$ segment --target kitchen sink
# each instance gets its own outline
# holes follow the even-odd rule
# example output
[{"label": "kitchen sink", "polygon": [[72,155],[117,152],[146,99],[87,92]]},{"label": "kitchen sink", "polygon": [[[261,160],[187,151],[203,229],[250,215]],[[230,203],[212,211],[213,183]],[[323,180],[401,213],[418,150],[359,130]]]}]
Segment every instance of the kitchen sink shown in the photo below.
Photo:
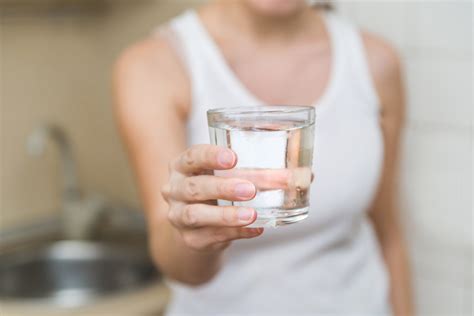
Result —
[{"label": "kitchen sink", "polygon": [[83,190],[78,180],[76,163],[66,131],[60,126],[53,124],[45,124],[34,130],[27,139],[27,151],[36,157],[44,152],[48,140],[54,142],[59,150],[62,181],[61,198],[61,207],[54,216],[46,217],[27,223],[23,226],[0,231],[0,303],[18,302],[22,305],[32,303],[43,303],[62,306],[81,306],[107,295],[138,289],[156,281],[160,277],[147,253],[146,223],[142,212],[123,203],[111,200],[103,195]]},{"label": "kitchen sink", "polygon": [[159,278],[159,274],[155,269],[149,257],[143,244],[120,242],[92,241],[62,241],[58,240],[41,245],[32,245],[7,253],[0,254],[0,300],[18,300],[22,302],[46,302],[62,306],[77,306],[85,304],[99,297],[114,293],[119,293],[143,287]]}]

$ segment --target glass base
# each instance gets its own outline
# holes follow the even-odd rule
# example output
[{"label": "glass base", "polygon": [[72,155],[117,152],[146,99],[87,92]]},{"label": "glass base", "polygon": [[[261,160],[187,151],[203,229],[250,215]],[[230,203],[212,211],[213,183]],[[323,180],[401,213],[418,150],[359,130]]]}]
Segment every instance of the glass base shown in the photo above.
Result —
[{"label": "glass base", "polygon": [[275,227],[296,223],[307,218],[308,216],[309,207],[305,207],[301,208],[293,209],[287,210],[289,209],[263,208],[256,208],[257,214],[257,218],[255,222],[250,225],[246,226],[250,228],[265,227]]}]

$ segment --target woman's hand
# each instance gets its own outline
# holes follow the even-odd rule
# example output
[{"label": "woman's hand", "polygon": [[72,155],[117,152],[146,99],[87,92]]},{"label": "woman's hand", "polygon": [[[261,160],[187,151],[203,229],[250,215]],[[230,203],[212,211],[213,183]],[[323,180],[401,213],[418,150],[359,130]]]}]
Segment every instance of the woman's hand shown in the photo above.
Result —
[{"label": "woman's hand", "polygon": [[217,250],[223,249],[229,245],[231,240],[257,237],[263,232],[263,228],[243,228],[256,220],[257,215],[254,209],[245,207],[223,206],[215,206],[215,199],[221,199],[235,201],[244,201],[253,199],[256,194],[256,186],[251,182],[244,179],[220,177],[212,175],[214,170],[225,170],[233,168],[237,162],[237,158],[234,152],[229,149],[212,145],[195,145],[183,152],[169,165],[170,181],[162,187],[162,195],[169,204],[168,219],[180,233],[184,242],[189,248],[202,251]]}]

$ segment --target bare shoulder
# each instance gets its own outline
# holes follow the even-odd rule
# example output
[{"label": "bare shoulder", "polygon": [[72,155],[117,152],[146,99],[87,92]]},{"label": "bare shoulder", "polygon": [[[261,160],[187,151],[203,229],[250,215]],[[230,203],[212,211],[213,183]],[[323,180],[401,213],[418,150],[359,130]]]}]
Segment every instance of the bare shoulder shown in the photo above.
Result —
[{"label": "bare shoulder", "polygon": [[120,95],[123,92],[140,89],[142,93],[151,95],[149,97],[164,98],[168,102],[177,104],[180,106],[186,106],[189,95],[189,85],[186,73],[181,61],[172,45],[168,39],[161,35],[154,35],[133,44],[124,50],[117,59],[114,66],[113,77],[116,94]]},{"label": "bare shoulder", "polygon": [[369,66],[375,80],[381,83],[385,80],[392,78],[401,72],[401,65],[400,58],[397,51],[390,43],[378,36],[364,31],[362,34],[363,41],[368,55]]},{"label": "bare shoulder", "polygon": [[[117,59],[114,70],[119,71],[144,71],[148,74],[153,74],[157,77],[165,71],[174,71],[179,69],[172,69],[180,63],[169,42],[165,37],[157,35],[142,40],[131,45],[124,50],[122,52]],[[160,72],[155,72],[155,70],[160,70]]]},{"label": "bare shoulder", "polygon": [[388,42],[382,38],[371,33],[363,32],[362,37],[367,52],[370,70],[376,81],[380,81],[381,83],[385,80],[392,78],[401,72],[401,65],[400,58],[396,49]]},{"label": "bare shoulder", "polygon": [[363,32],[362,35],[363,42],[365,46],[370,70],[372,76],[383,107],[386,109],[390,106],[390,110],[402,111],[404,105],[403,98],[404,100],[402,80],[402,64],[398,53],[392,45],[380,37],[367,32]]}]

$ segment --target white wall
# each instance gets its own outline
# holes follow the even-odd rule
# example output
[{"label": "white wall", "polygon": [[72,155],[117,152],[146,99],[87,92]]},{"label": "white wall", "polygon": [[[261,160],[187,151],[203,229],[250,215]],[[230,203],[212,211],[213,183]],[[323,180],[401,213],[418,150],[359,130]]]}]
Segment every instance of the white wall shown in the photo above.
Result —
[{"label": "white wall", "polygon": [[472,119],[473,103],[472,32],[473,6],[471,1],[342,1],[337,4],[338,11],[368,30],[384,36],[398,48],[404,63],[408,101],[407,123],[403,145],[402,178],[402,202],[405,226],[411,253],[417,309],[421,315],[472,315],[472,257],[473,247],[472,224]]}]

